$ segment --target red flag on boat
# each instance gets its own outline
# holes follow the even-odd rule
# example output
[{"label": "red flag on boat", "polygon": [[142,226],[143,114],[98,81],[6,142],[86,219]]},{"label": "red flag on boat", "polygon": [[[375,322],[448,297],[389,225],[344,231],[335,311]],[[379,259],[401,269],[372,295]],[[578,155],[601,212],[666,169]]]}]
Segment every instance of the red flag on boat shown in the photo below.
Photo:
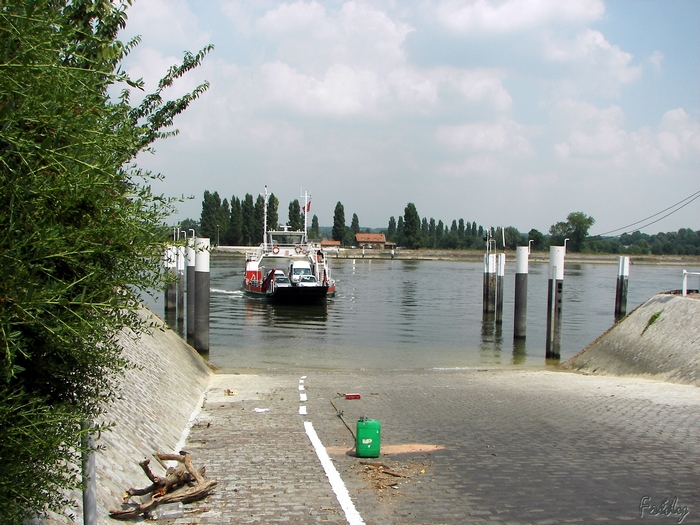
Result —
[{"label": "red flag on boat", "polygon": [[308,213],[310,211],[311,201],[309,201],[306,206],[306,212]]}]

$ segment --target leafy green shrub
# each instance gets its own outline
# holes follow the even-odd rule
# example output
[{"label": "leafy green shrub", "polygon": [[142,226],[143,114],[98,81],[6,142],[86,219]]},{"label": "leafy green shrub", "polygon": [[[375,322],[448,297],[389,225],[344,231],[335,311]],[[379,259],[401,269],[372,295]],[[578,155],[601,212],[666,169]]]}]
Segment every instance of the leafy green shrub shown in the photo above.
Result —
[{"label": "leafy green shrub", "polygon": [[210,47],[195,55],[186,54],[183,64],[171,68],[155,93],[147,95],[138,106],[132,107],[126,90],[118,100],[110,100],[107,89],[116,82],[140,88],[121,71],[118,64],[138,42],[123,44],[115,39],[126,20],[124,4],[116,6],[107,0],[5,0],[0,7],[0,267],[4,268],[0,288],[0,465],[0,523],[16,523],[45,510],[62,510],[65,506],[64,490],[80,486],[80,421],[97,421],[106,402],[115,396],[116,379],[130,364],[122,357],[116,334],[127,327],[138,333],[145,328],[136,313],[141,290],[161,289],[167,278],[159,262],[167,235],[165,219],[172,211],[173,201],[151,194],[150,183],[155,175],[139,170],[133,163],[136,155],[173,131],[162,131],[209,85],[205,84],[179,99],[165,102],[160,94],[180,76],[198,65]]}]

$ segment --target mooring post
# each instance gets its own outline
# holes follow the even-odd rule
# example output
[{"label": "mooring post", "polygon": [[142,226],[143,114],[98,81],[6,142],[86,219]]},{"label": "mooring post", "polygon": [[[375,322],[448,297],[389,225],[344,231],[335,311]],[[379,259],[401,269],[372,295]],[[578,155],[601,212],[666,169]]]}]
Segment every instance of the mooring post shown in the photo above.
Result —
[{"label": "mooring post", "polygon": [[95,464],[95,446],[92,422],[88,421],[84,421],[80,424],[83,430],[88,430],[90,431],[82,436],[82,442],[83,450],[82,459],[83,497],[83,525],[97,525],[96,483]]},{"label": "mooring post", "polygon": [[177,305],[177,285],[176,281],[177,273],[177,252],[175,246],[169,245],[166,250],[164,257],[164,263],[167,270],[168,276],[172,278],[170,282],[166,285],[165,304],[164,306],[166,319],[175,316]]},{"label": "mooring post", "polygon": [[565,246],[550,246],[549,271],[548,294],[547,319],[546,352],[546,359],[560,359],[562,305],[564,270]]},{"label": "mooring post", "polygon": [[[186,259],[187,271],[186,275],[187,287],[187,312],[186,319],[187,325],[186,332],[188,341],[194,337],[195,325],[195,240],[193,236],[187,240],[186,253]],[[194,230],[190,230],[194,234]]]},{"label": "mooring post", "polygon": [[496,292],[497,270],[496,271],[497,263],[497,254],[489,254],[489,262],[488,266],[489,270],[488,301],[489,312],[493,313],[495,312]]},{"label": "mooring post", "polygon": [[495,312],[496,281],[496,255],[487,253],[484,257],[483,307],[483,312]]},{"label": "mooring post", "polygon": [[483,276],[482,299],[482,310],[484,313],[488,312],[488,302],[489,272],[488,268],[489,260],[489,256],[487,252],[484,256]]},{"label": "mooring post", "polygon": [[514,307],[514,339],[526,339],[527,297],[528,276],[529,266],[529,246],[520,246],[516,248],[516,263],[515,284]]},{"label": "mooring post", "polygon": [[177,318],[178,331],[184,326],[185,312],[185,287],[186,285],[184,277],[185,269],[185,246],[178,246],[177,249]]},{"label": "mooring post", "polygon": [[195,316],[194,345],[195,349],[201,352],[209,352],[209,346],[210,295],[210,238],[196,238],[195,248],[196,252],[195,257]]},{"label": "mooring post", "polygon": [[497,254],[496,291],[495,321],[497,325],[503,324],[503,305],[504,283],[506,255],[507,254],[501,253]]},{"label": "mooring post", "polygon": [[620,256],[618,263],[618,270],[615,303],[615,310],[614,312],[615,320],[618,321],[626,315],[629,272],[630,261],[629,257],[624,256]]}]

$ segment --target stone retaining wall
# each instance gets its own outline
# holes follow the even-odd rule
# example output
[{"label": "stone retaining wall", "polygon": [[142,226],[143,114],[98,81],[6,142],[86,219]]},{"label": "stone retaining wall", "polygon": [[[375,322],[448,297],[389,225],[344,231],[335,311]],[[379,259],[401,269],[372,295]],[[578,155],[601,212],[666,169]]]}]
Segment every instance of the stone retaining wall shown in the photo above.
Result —
[{"label": "stone retaining wall", "polygon": [[[98,524],[114,524],[118,522],[109,518],[109,510],[120,508],[122,494],[129,487],[145,488],[150,482],[138,465],[139,461],[159,450],[172,453],[182,446],[191,421],[201,408],[212,372],[199,354],[171,330],[154,328],[151,335],[135,339],[132,334],[124,334],[121,338],[125,355],[140,367],[127,371],[122,383],[121,398],[109,407],[104,417],[115,424],[113,428],[100,436],[96,443],[100,448],[96,454],[96,471]],[[82,493],[76,493],[73,498],[79,503],[74,518],[52,515],[47,522],[65,524],[82,523]],[[155,475],[162,475],[163,469],[152,459],[151,465]],[[154,322],[163,329],[162,321],[145,309],[142,313],[151,317]]]},{"label": "stone retaining wall", "polygon": [[576,356],[560,366],[564,369],[575,370],[588,373],[627,376],[643,376],[660,380],[700,386],[700,299],[697,294],[685,297],[668,294],[657,294],[639,307]]}]

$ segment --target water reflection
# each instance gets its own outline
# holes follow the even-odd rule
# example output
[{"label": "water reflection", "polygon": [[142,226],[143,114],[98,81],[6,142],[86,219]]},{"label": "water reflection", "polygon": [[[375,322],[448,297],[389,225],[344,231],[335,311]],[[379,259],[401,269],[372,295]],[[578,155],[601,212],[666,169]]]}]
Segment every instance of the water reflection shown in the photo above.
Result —
[{"label": "water reflection", "polygon": [[258,326],[263,325],[268,328],[275,327],[295,327],[307,329],[314,329],[325,328],[328,317],[328,304],[321,304],[297,306],[282,304],[272,304],[258,298],[246,298],[245,304],[246,312],[246,320],[252,324]]},{"label": "water reflection", "polygon": [[513,354],[511,364],[516,365],[524,365],[527,357],[526,342],[525,339],[514,339],[513,344]]},{"label": "water reflection", "polygon": [[500,363],[500,359],[502,350],[503,330],[503,325],[500,323],[496,323],[496,319],[495,312],[483,312],[482,316],[481,333],[480,355],[482,363]]}]

